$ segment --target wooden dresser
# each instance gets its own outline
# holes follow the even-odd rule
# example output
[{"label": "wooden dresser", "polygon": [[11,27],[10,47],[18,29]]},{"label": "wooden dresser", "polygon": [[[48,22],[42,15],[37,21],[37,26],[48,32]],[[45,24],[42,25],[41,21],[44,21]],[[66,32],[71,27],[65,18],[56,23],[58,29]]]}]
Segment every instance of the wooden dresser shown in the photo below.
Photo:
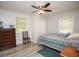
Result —
[{"label": "wooden dresser", "polygon": [[16,46],[15,33],[15,29],[13,28],[3,28],[5,29],[0,29],[0,51],[3,50],[11,48]]}]

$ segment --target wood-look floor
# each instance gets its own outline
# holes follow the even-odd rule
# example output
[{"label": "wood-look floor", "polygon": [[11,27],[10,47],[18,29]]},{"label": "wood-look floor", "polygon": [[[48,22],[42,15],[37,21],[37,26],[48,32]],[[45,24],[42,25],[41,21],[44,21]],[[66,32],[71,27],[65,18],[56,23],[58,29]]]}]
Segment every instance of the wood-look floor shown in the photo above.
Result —
[{"label": "wood-look floor", "polygon": [[39,47],[40,46],[34,43],[28,43],[24,45],[25,44],[22,44],[16,45],[18,46],[7,50],[1,51],[0,52],[0,57],[28,57],[29,55],[30,54],[31,54],[40,50],[41,49],[43,48]]}]

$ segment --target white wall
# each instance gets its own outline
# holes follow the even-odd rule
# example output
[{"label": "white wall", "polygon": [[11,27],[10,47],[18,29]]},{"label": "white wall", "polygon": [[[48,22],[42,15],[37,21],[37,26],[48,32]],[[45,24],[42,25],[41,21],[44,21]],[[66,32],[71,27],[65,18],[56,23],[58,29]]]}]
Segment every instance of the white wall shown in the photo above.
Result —
[{"label": "white wall", "polygon": [[[29,15],[28,15],[21,13],[14,12],[6,10],[0,9],[0,21],[4,22],[3,23],[3,27],[6,28],[11,28],[9,26],[10,24],[14,24],[15,29],[16,27],[16,18],[17,16],[26,18],[28,24],[27,25],[28,28],[26,29],[29,31],[29,35],[31,38],[31,28],[30,24],[31,26],[30,20],[31,20]],[[22,43],[22,34],[20,33],[16,33],[16,44]]]},{"label": "white wall", "polygon": [[[45,16],[36,14],[33,14],[29,15],[21,13],[9,11],[7,10],[0,9],[0,21],[3,21],[4,28],[8,28],[9,26],[9,24],[14,24],[15,29],[16,27],[16,16],[27,18],[26,19],[27,24],[26,22],[27,26],[27,30],[29,31],[29,36],[30,36],[32,41],[36,43],[37,43],[37,41],[39,37],[41,34],[45,34],[46,32],[46,25],[45,27],[46,23]],[[18,44],[22,43],[22,33],[16,33],[16,44]]]},{"label": "white wall", "polygon": [[46,32],[48,33],[59,32],[58,28],[59,26],[58,25],[58,21],[60,16],[71,16],[73,19],[73,32],[79,32],[79,10],[73,10],[75,11],[71,11],[58,14],[47,17],[46,24]]},{"label": "white wall", "polygon": [[[9,24],[14,24],[15,29],[16,27],[16,16],[23,17],[25,17],[27,21],[26,20],[27,24],[27,29],[29,32],[29,36],[30,36],[32,41],[36,43],[37,43],[38,40],[40,35],[45,34],[46,34],[47,31],[47,33],[58,32],[58,17],[61,16],[72,16],[74,21],[73,31],[75,32],[79,32],[79,10],[72,11],[68,12],[66,12],[59,14],[52,16],[54,15],[46,17],[45,15],[33,14],[28,15],[26,14],[14,12],[6,10],[0,9],[0,21],[3,21],[4,23],[4,27],[7,28],[9,27]],[[16,37],[16,42],[17,44],[22,43],[22,34],[20,33],[19,35],[17,32]]]},{"label": "white wall", "polygon": [[53,16],[49,16],[48,18],[47,16],[46,25],[46,31],[47,33],[51,33],[58,32],[58,21],[57,17]]},{"label": "white wall", "polygon": [[40,35],[45,34],[46,34],[46,19],[44,15],[34,14],[32,14],[32,30],[33,36],[32,34],[33,39],[32,37],[33,41],[33,42],[37,43],[38,40]]}]

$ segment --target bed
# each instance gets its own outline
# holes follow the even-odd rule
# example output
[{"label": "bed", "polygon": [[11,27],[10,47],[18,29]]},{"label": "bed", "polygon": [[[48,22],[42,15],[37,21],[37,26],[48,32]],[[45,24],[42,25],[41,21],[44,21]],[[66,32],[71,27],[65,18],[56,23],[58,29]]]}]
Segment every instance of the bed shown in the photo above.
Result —
[{"label": "bed", "polygon": [[[66,39],[66,34],[54,33],[48,33],[50,34],[45,34],[39,37],[38,44],[41,44],[49,47],[55,49],[59,51],[61,51],[64,47],[70,45],[68,46],[72,45],[72,47],[76,48],[79,52],[79,41],[74,40],[70,40]],[[70,44],[73,43],[75,44]]]}]

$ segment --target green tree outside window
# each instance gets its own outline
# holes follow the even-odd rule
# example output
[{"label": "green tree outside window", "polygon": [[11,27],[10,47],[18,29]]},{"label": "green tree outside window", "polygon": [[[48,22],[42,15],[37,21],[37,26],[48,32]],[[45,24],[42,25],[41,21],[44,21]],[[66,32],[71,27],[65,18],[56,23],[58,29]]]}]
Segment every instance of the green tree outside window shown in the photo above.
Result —
[{"label": "green tree outside window", "polygon": [[72,32],[72,17],[60,17],[59,22],[59,32],[64,33]]},{"label": "green tree outside window", "polygon": [[23,33],[21,32],[26,30],[26,18],[20,17],[16,17],[16,32],[19,33]]}]

